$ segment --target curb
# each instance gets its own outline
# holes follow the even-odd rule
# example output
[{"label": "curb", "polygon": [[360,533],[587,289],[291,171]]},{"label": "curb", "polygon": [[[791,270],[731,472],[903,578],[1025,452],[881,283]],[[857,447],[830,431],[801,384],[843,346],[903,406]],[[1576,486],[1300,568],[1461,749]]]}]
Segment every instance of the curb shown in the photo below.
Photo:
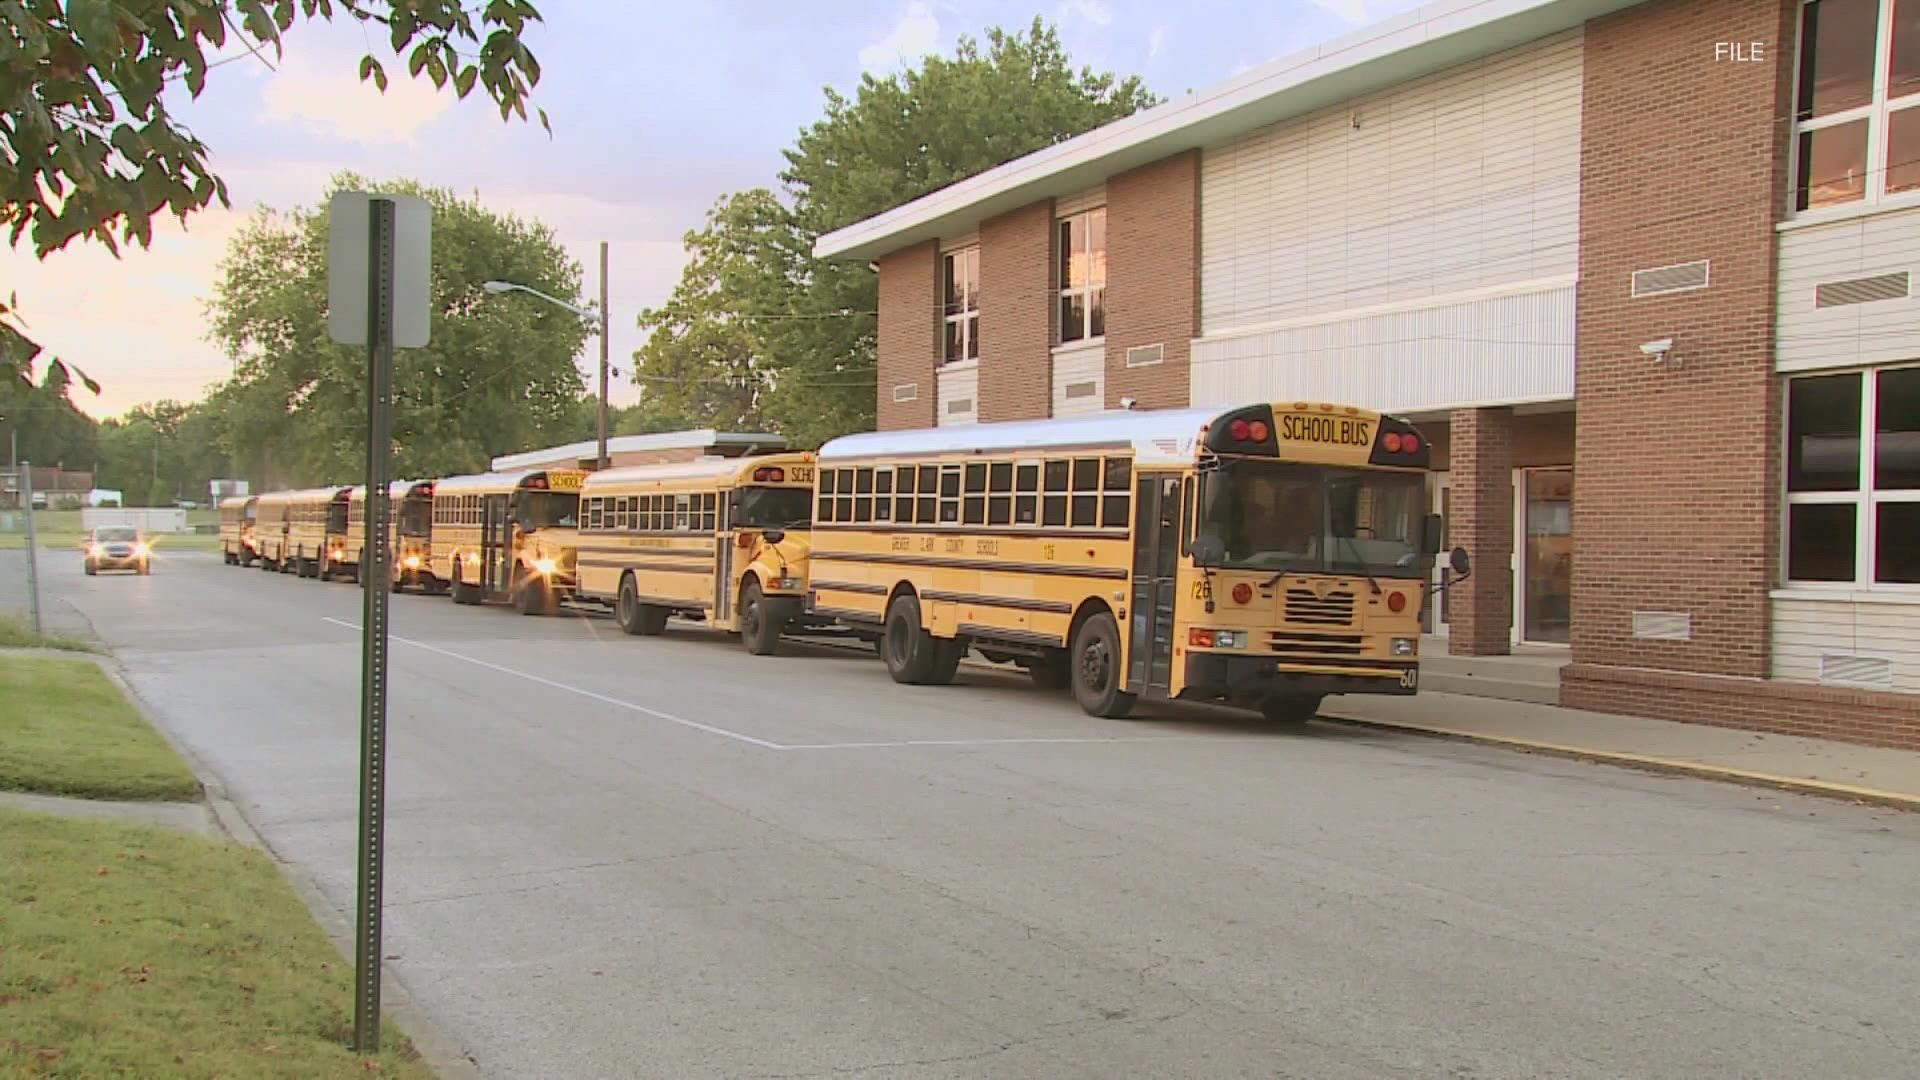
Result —
[{"label": "curb", "polygon": [[[1838,800],[1878,805],[1907,812],[1920,812],[1920,796],[1846,784],[1628,752],[1606,750],[1434,726],[1335,715],[1322,711],[1316,719],[1354,727],[1501,747],[1518,752],[1612,765],[1652,773],[1687,776],[1753,787],[1761,787]],[[1010,674],[1008,668],[968,656],[961,665],[983,671]],[[846,643],[818,643],[827,647],[857,653],[871,650]]]},{"label": "curb", "polygon": [[1519,752],[1621,766],[1646,772],[1694,777],[1855,802],[1869,803],[1911,812],[1920,812],[1920,796],[1852,785],[1627,752],[1602,750],[1556,743],[1431,726],[1330,715],[1322,711],[1318,719],[1354,727],[1502,747]]},{"label": "curb", "polygon": [[[233,841],[263,853],[275,863],[281,875],[349,966],[355,955],[353,928],[348,918],[329,903],[315,881],[279,855],[226,794],[214,771],[175,738],[124,677],[116,656],[97,654],[89,654],[146,721],[185,760],[201,784],[202,798],[222,832]],[[422,1061],[437,1076],[451,1080],[476,1080],[482,1075],[476,1062],[431,1022],[391,964],[382,964],[382,1017],[402,1029]]]}]

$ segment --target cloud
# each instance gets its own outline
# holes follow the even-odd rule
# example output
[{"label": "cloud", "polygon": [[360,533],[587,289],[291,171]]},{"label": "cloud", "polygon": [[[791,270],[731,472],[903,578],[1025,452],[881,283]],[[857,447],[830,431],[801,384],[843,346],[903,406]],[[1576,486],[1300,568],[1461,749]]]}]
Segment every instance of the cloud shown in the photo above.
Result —
[{"label": "cloud", "polygon": [[1114,18],[1113,10],[1102,0],[1066,0],[1060,5],[1057,21],[1064,23],[1072,19],[1077,19],[1102,27],[1110,25]]},{"label": "cloud", "polygon": [[1150,62],[1155,59],[1163,52],[1166,36],[1166,26],[1156,25],[1149,32],[1147,43],[1147,57]]},{"label": "cloud", "polygon": [[1370,18],[1365,0],[1312,0],[1317,6],[1348,23],[1356,26],[1368,22]]},{"label": "cloud", "polygon": [[271,123],[296,122],[315,134],[367,145],[414,143],[417,132],[453,105],[452,90],[438,91],[429,80],[408,78],[404,63],[391,57],[381,57],[390,80],[385,93],[358,78],[360,54],[328,49],[290,49],[262,88],[260,120]]},{"label": "cloud", "polygon": [[862,69],[868,72],[882,72],[911,64],[936,51],[940,38],[939,21],[926,0],[913,0],[903,11],[886,35],[868,44],[859,51],[858,59]]}]

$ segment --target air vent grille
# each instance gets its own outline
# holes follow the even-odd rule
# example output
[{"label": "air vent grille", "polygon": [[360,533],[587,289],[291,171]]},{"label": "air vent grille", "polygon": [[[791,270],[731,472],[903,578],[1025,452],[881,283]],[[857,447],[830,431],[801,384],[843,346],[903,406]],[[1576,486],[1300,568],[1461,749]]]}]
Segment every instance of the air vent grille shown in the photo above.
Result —
[{"label": "air vent grille", "polygon": [[1708,286],[1710,277],[1709,260],[1692,262],[1635,271],[1632,276],[1632,297],[1639,298],[1701,289]]},{"label": "air vent grille", "polygon": [[917,384],[910,383],[896,385],[893,389],[893,401],[898,402],[914,401],[917,397]]},{"label": "air vent grille", "polygon": [[1131,367],[1138,367],[1149,366],[1161,363],[1164,358],[1164,344],[1158,343],[1150,345],[1130,347],[1126,354],[1126,366]]},{"label": "air vent grille", "polygon": [[1903,298],[1909,296],[1909,276],[1906,271],[1863,278],[1824,283],[1816,286],[1815,308],[1824,308]]},{"label": "air vent grille", "polygon": [[1634,638],[1646,640],[1691,641],[1690,613],[1684,612],[1635,611],[1632,616]]},{"label": "air vent grille", "polygon": [[1828,653],[1820,658],[1820,682],[1875,689],[1890,689],[1892,685],[1891,663],[1886,658]]},{"label": "air vent grille", "polygon": [[973,398],[956,398],[948,402],[946,410],[948,414],[962,414],[972,412],[974,407]]},{"label": "air vent grille", "polygon": [[1098,389],[1098,384],[1094,381],[1085,381],[1069,384],[1064,387],[1063,396],[1067,399],[1074,399],[1091,397],[1095,395]]}]

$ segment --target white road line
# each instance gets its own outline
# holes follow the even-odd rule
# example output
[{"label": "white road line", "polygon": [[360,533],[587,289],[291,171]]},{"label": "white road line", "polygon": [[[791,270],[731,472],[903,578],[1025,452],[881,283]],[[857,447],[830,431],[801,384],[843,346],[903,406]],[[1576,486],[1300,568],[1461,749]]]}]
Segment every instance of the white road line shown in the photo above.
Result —
[{"label": "white road line", "polygon": [[[780,750],[789,748],[781,744],[652,709],[630,702],[441,648],[422,642],[390,634],[391,640],[443,656],[590,699],[602,703],[645,715],[677,725],[766,749]],[[357,631],[361,629],[360,624],[324,616],[323,621]]]}]

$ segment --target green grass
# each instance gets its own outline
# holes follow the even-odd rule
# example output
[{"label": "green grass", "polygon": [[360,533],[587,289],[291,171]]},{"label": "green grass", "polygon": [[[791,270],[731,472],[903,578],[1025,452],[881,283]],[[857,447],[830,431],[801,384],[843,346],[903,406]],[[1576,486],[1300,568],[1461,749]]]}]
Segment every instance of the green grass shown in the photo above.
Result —
[{"label": "green grass", "polygon": [[82,638],[59,634],[36,634],[32,631],[30,618],[0,612],[0,648],[46,648],[80,652],[97,652],[104,651],[95,643]]},{"label": "green grass", "polygon": [[27,656],[0,656],[0,788],[94,798],[138,800],[189,800],[199,797],[200,788],[191,770],[96,665],[89,661]]},{"label": "green grass", "polygon": [[86,1077],[432,1077],[402,1034],[388,1028],[378,1058],[362,1058],[351,1051],[352,973],[268,858],[245,848],[155,829],[0,810],[0,1075]]}]

